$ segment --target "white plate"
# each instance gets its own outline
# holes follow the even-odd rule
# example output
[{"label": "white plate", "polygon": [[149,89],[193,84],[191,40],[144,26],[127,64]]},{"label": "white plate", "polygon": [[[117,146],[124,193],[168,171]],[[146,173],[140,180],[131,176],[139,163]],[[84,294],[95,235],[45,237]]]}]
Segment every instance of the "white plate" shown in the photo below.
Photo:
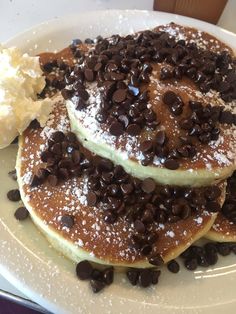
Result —
[{"label": "white plate", "polygon": [[[20,223],[13,218],[14,211],[18,205],[8,201],[6,197],[7,191],[17,185],[8,177],[7,173],[14,168],[16,146],[0,151],[0,273],[4,276],[30,298],[54,313],[144,313],[210,313],[235,313],[236,303],[235,287],[236,281],[236,259],[235,255],[220,259],[219,263],[214,268],[205,270],[200,268],[194,272],[188,272],[182,267],[181,272],[175,275],[163,270],[159,285],[149,289],[134,288],[128,284],[124,275],[116,275],[114,284],[96,296],[91,293],[88,282],[77,281],[75,274],[75,265],[52,249],[30,220]],[[46,22],[6,42],[8,46],[16,46],[27,52],[34,54],[44,51],[51,51],[62,48],[69,44],[73,38],[79,38],[94,37],[100,34],[104,36],[119,33],[125,34],[135,31],[149,28],[173,21],[181,24],[193,26],[215,35],[235,48],[236,44],[236,35],[209,24],[180,16],[162,13],[139,11],[101,11],[66,17]]]}]

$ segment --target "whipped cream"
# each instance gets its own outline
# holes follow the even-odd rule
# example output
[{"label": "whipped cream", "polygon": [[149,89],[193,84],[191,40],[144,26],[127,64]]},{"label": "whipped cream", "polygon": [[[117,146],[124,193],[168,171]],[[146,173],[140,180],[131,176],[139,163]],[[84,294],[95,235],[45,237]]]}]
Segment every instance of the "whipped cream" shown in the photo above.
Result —
[{"label": "whipped cream", "polygon": [[13,141],[16,136],[20,134],[25,130],[32,120],[37,119],[42,127],[44,126],[52,109],[53,103],[52,99],[46,98],[41,100],[37,99],[37,95],[42,91],[45,85],[45,79],[39,63],[39,57],[32,57],[27,54],[23,54],[16,48],[3,48],[0,44],[0,149],[8,146]]}]

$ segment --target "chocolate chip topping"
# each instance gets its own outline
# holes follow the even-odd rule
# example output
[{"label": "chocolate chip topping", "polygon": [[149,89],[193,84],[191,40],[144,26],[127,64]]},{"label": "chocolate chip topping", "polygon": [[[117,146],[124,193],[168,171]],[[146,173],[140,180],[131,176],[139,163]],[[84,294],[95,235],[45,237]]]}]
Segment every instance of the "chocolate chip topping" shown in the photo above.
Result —
[{"label": "chocolate chip topping", "polygon": [[116,103],[121,103],[125,100],[127,95],[127,91],[124,89],[119,89],[115,91],[112,97],[112,100]]},{"label": "chocolate chip topping", "polygon": [[12,189],[14,190],[10,190],[7,194],[7,197],[10,201],[15,202],[17,202],[21,200],[20,191],[17,189]]},{"label": "chocolate chip topping", "polygon": [[86,260],[82,260],[84,261],[79,262],[76,267],[76,271],[77,277],[81,280],[90,280],[90,285],[94,293],[97,293],[107,286],[111,285],[113,283],[114,275],[114,268],[112,267],[108,267],[102,270],[100,270],[96,268],[94,268],[90,262]]},{"label": "chocolate chip topping", "polygon": [[225,201],[222,208],[222,214],[231,222],[235,224],[236,224],[236,172],[234,172],[232,176],[227,180],[226,197]]},{"label": "chocolate chip topping", "polygon": [[167,159],[164,163],[164,164],[166,168],[171,170],[175,170],[179,168],[179,164],[177,160],[173,159]]},{"label": "chocolate chip topping", "polygon": [[61,217],[61,224],[66,227],[70,229],[71,228],[73,227],[74,223],[74,217],[70,215],[65,215]]},{"label": "chocolate chip topping", "polygon": [[148,261],[149,261],[149,263],[155,266],[160,266],[164,264],[164,259],[163,261],[162,257],[158,254],[151,256]]},{"label": "chocolate chip topping", "polygon": [[87,202],[88,206],[95,206],[97,201],[97,197],[95,193],[93,192],[89,192],[87,196]]},{"label": "chocolate chip topping", "polygon": [[164,131],[159,131],[158,133],[157,131],[156,138],[156,143],[161,146],[163,146],[166,140],[166,135]]},{"label": "chocolate chip topping", "polygon": [[139,135],[141,131],[141,127],[137,124],[130,124],[127,128],[127,133],[132,136],[135,136]]},{"label": "chocolate chip topping", "polygon": [[167,263],[167,267],[170,272],[174,273],[178,273],[180,269],[180,267],[177,261],[173,260],[171,260],[171,261]]},{"label": "chocolate chip topping", "polygon": [[20,220],[25,220],[29,215],[29,213],[27,209],[25,208],[27,207],[20,207],[15,211],[14,215],[16,219],[22,221]]},{"label": "chocolate chip topping", "polygon": [[204,267],[208,267],[217,263],[218,259],[218,254],[225,256],[229,255],[231,252],[235,253],[236,251],[235,249],[236,247],[235,243],[228,242],[222,243],[213,242],[209,242],[202,246],[192,245],[180,255],[183,258],[185,267],[189,270],[194,271],[199,266]]},{"label": "chocolate chip topping", "polygon": [[153,147],[153,142],[150,140],[147,140],[143,141],[140,145],[140,147],[139,147],[142,152],[145,153],[152,151]]},{"label": "chocolate chip topping", "polygon": [[50,174],[49,174],[47,178],[48,183],[52,186],[56,186],[58,183],[58,179],[56,175]]},{"label": "chocolate chip topping", "polygon": [[155,189],[156,188],[156,184],[153,179],[149,178],[145,179],[142,183],[142,187],[141,185],[142,190],[146,193],[152,193]]},{"label": "chocolate chip topping", "polygon": [[117,136],[118,136],[124,133],[124,127],[122,123],[118,122],[113,122],[115,123],[112,123],[109,130],[112,135]]},{"label": "chocolate chip topping", "polygon": [[17,179],[17,177],[16,170],[11,170],[13,171],[8,172],[9,177],[13,179],[15,182]]},{"label": "chocolate chip topping", "polygon": [[86,260],[79,262],[76,267],[76,273],[79,279],[81,280],[85,280],[90,279],[93,269],[92,265]]},{"label": "chocolate chip topping", "polygon": [[105,286],[105,283],[101,281],[95,280],[91,279],[93,280],[90,280],[90,284],[93,292],[96,293],[100,292]]},{"label": "chocolate chip topping", "polygon": [[106,285],[109,285],[113,283],[114,277],[114,269],[113,267],[110,267],[106,268],[103,272],[103,279]]},{"label": "chocolate chip topping", "polygon": [[132,285],[136,286],[135,285],[139,284],[141,287],[146,288],[153,284],[153,285],[157,284],[161,273],[159,270],[145,269],[129,269],[126,274],[128,279]]},{"label": "chocolate chip topping", "polygon": [[146,228],[145,227],[144,223],[142,221],[138,220],[137,219],[134,223],[134,227],[137,232],[142,234],[145,233]]},{"label": "chocolate chip topping", "polygon": [[172,91],[168,91],[164,93],[163,98],[163,102],[167,105],[171,107],[173,105],[178,102],[178,96]]}]

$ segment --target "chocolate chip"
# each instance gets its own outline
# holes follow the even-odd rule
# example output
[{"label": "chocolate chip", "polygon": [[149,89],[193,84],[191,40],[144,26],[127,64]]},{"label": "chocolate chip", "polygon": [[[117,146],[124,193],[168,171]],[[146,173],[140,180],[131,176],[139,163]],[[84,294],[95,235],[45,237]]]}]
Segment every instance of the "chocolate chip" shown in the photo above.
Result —
[{"label": "chocolate chip", "polygon": [[124,184],[124,183],[120,185],[121,190],[125,195],[130,194],[133,192],[133,185],[130,183]]},{"label": "chocolate chip", "polygon": [[73,39],[72,41],[72,45],[75,46],[80,45],[78,44],[82,44],[82,41],[79,39]]},{"label": "chocolate chip", "polygon": [[86,260],[79,262],[76,267],[76,273],[79,279],[81,280],[85,280],[90,279],[92,274],[93,268],[91,264]]},{"label": "chocolate chip", "polygon": [[158,270],[159,271],[154,270],[156,271],[151,271],[152,275],[152,284],[155,285],[158,283],[161,272]]},{"label": "chocolate chip", "polygon": [[115,91],[112,96],[112,100],[116,103],[120,103],[124,101],[125,101],[125,100],[127,96],[127,91],[124,89],[119,89]]},{"label": "chocolate chip", "polygon": [[178,273],[180,269],[180,267],[177,261],[173,260],[171,260],[171,261],[167,263],[167,267],[170,272],[174,273]]},{"label": "chocolate chip", "polygon": [[70,142],[76,142],[77,140],[76,134],[72,132],[67,132],[65,136],[66,140]]},{"label": "chocolate chip", "polygon": [[111,213],[107,213],[104,217],[104,221],[107,223],[111,224],[115,223],[116,219],[117,221],[117,216],[113,213],[109,212]]},{"label": "chocolate chip", "polygon": [[13,179],[15,182],[17,179],[17,177],[16,170],[11,170],[13,171],[8,172],[9,177]]},{"label": "chocolate chip", "polygon": [[98,72],[99,71],[101,70],[103,66],[101,62],[98,62],[94,67],[94,71]]},{"label": "chocolate chip", "polygon": [[160,255],[161,254],[156,254],[152,256],[148,259],[149,263],[155,266],[160,266],[164,264],[164,261]]},{"label": "chocolate chip", "polygon": [[208,187],[206,190],[205,195],[208,200],[214,200],[220,197],[221,193],[221,189],[217,186],[210,186],[212,187]]},{"label": "chocolate chip", "polygon": [[[157,233],[150,233],[148,234],[146,239],[149,244],[153,244],[156,243],[156,242],[158,239],[159,238]],[[157,255],[159,255],[158,253]]]},{"label": "chocolate chip", "polygon": [[121,122],[125,128],[127,128],[129,124],[129,119],[127,115],[120,115],[118,118],[119,122]]},{"label": "chocolate chip", "polygon": [[137,124],[130,124],[127,128],[127,133],[132,136],[136,136],[140,134],[141,130],[140,126]]},{"label": "chocolate chip", "polygon": [[31,179],[30,185],[32,188],[35,187],[39,186],[42,182],[42,181],[37,175],[33,175],[33,177]]},{"label": "chocolate chip", "polygon": [[227,244],[229,243],[217,243],[216,248],[217,246],[217,250],[220,255],[225,256],[229,255],[231,253],[231,249],[229,245]]},{"label": "chocolate chip", "polygon": [[110,127],[109,130],[110,133],[115,136],[119,136],[123,134],[124,132],[124,128],[122,123],[118,122],[113,122]]},{"label": "chocolate chip", "polygon": [[95,119],[96,117],[96,120],[100,123],[104,123],[107,119],[107,113],[103,112],[99,112],[98,114],[97,112]]},{"label": "chocolate chip", "polygon": [[229,111],[224,111],[222,112],[221,112],[219,120],[220,123],[231,124],[233,124],[234,119],[233,114]]},{"label": "chocolate chip", "polygon": [[191,209],[189,205],[185,204],[181,206],[181,210],[180,215],[181,219],[183,219],[183,220],[188,218],[189,216],[190,218],[191,213]]},{"label": "chocolate chip", "polygon": [[40,123],[35,119],[30,123],[29,128],[35,130],[40,128]]},{"label": "chocolate chip", "polygon": [[142,142],[141,143],[139,147],[142,152],[145,153],[152,151],[153,146],[153,142],[150,140],[146,140]]},{"label": "chocolate chip", "polygon": [[37,175],[42,182],[46,179],[48,175],[48,171],[44,168],[39,168],[37,172]]},{"label": "chocolate chip", "polygon": [[14,190],[10,190],[7,194],[7,197],[10,201],[15,202],[17,202],[21,200],[20,191],[17,189],[12,189]]},{"label": "chocolate chip", "polygon": [[109,285],[113,283],[114,275],[114,269],[113,267],[110,267],[106,268],[103,272],[103,279],[107,286],[108,285]]},{"label": "chocolate chip", "polygon": [[126,272],[127,277],[132,285],[134,286],[137,285],[139,277],[139,271],[135,269],[131,269]]},{"label": "chocolate chip", "polygon": [[159,145],[163,146],[166,140],[166,135],[165,131],[158,131],[156,135],[156,143]]},{"label": "chocolate chip", "polygon": [[111,72],[110,75],[111,80],[116,81],[123,81],[125,79],[125,75],[122,73]]},{"label": "chocolate chip", "polygon": [[189,119],[182,119],[179,123],[181,128],[185,130],[190,130],[193,126],[193,122]]},{"label": "chocolate chip", "polygon": [[[154,217],[153,216],[153,208],[151,204],[147,204],[142,216],[142,221],[146,223],[150,223],[152,222]],[[151,207],[149,210],[148,205],[151,205]]]},{"label": "chocolate chip", "polygon": [[87,101],[89,99],[89,95],[87,91],[83,88],[81,88],[77,90],[76,93],[78,96],[82,98],[82,100]]},{"label": "chocolate chip", "polygon": [[[104,172],[102,171],[106,171],[108,172],[112,171],[113,167],[113,163],[110,160],[106,159],[100,159],[97,165],[97,169],[99,173]],[[121,172],[123,168],[121,166],[117,166],[116,171]],[[115,170],[114,171],[115,173]]]},{"label": "chocolate chip", "polygon": [[91,276],[91,279],[96,280],[103,281],[103,272],[97,269],[93,269]]},{"label": "chocolate chip", "polygon": [[93,44],[94,42],[91,38],[87,38],[83,41],[87,44]]},{"label": "chocolate chip", "polygon": [[96,205],[97,201],[97,197],[95,193],[93,192],[88,192],[87,197],[87,202],[88,206],[91,206],[92,207]]},{"label": "chocolate chip", "polygon": [[207,202],[206,207],[207,210],[211,212],[219,212],[221,208],[220,204],[214,201],[209,201],[211,202]]},{"label": "chocolate chip", "polygon": [[56,175],[54,175],[50,174],[49,176],[48,174],[47,180],[50,185],[54,187],[58,184],[58,177],[57,179]]},{"label": "chocolate chip", "polygon": [[76,110],[83,110],[86,106],[86,102],[81,98],[77,98],[75,102],[74,102],[76,106]]},{"label": "chocolate chip", "polygon": [[54,154],[60,155],[62,152],[62,150],[61,143],[55,143],[54,145],[50,147],[50,152]]},{"label": "chocolate chip", "polygon": [[192,271],[196,269],[198,265],[197,259],[195,258],[188,258],[190,259],[186,259],[185,262],[185,266],[187,269]]},{"label": "chocolate chip", "polygon": [[73,227],[74,223],[74,217],[70,215],[63,215],[61,218],[61,224],[66,227],[70,229],[71,228]]},{"label": "chocolate chip", "polygon": [[163,97],[163,101],[166,105],[171,106],[178,101],[178,96],[172,91],[168,91],[164,93]]},{"label": "chocolate chip", "polygon": [[73,164],[72,160],[68,157],[61,159],[58,163],[58,167],[60,168],[59,171],[63,168],[67,170],[68,169],[69,169],[73,168]]},{"label": "chocolate chip", "polygon": [[164,165],[167,169],[174,170],[178,169],[180,165],[179,165],[178,161],[177,161],[173,159],[167,159],[164,163]]},{"label": "chocolate chip", "polygon": [[73,94],[73,90],[72,90],[65,88],[61,90],[61,94],[64,99],[66,100],[71,98]]},{"label": "chocolate chip", "polygon": [[146,228],[145,227],[144,223],[142,221],[138,220],[137,219],[134,223],[134,227],[137,232],[142,234],[145,233]]},{"label": "chocolate chip", "polygon": [[79,151],[78,150],[74,150],[72,153],[72,159],[74,163],[74,164],[78,165],[80,163],[81,159],[81,155]]},{"label": "chocolate chip", "polygon": [[154,192],[155,188],[156,188],[156,184],[154,180],[152,178],[148,178],[144,180],[143,179],[141,187],[144,192],[146,193],[150,193]]},{"label": "chocolate chip", "polygon": [[236,253],[236,244],[234,243],[232,244],[231,242],[230,248],[231,246],[231,250],[235,255]]},{"label": "chocolate chip", "polygon": [[90,82],[94,81],[95,77],[94,72],[92,69],[86,68],[84,72],[85,78],[88,82]]},{"label": "chocolate chip", "polygon": [[172,113],[177,116],[181,115],[183,111],[183,105],[180,103],[174,103],[170,108],[171,113]]},{"label": "chocolate chip", "polygon": [[216,253],[211,252],[210,254],[209,252],[206,256],[207,261],[209,265],[215,265],[217,263],[218,259],[218,257]]},{"label": "chocolate chip", "polygon": [[168,68],[164,68],[166,67],[162,68],[161,67],[160,78],[162,80],[171,79],[173,76],[173,72]]},{"label": "chocolate chip", "polygon": [[22,221],[20,220],[25,220],[29,215],[29,213],[27,209],[25,208],[27,207],[20,207],[15,211],[14,215],[16,219]]},{"label": "chocolate chip", "polygon": [[48,160],[49,159],[53,157],[53,154],[51,152],[46,150],[47,151],[44,151],[42,152],[40,158],[41,156],[41,159],[43,162],[47,162]]},{"label": "chocolate chip", "polygon": [[139,281],[139,282],[142,287],[147,287],[151,285],[152,281],[152,275],[151,270],[147,269],[142,269],[144,270],[140,270]]},{"label": "chocolate chip", "polygon": [[206,254],[198,254],[197,259],[198,265],[204,267],[208,267],[209,265],[209,264],[205,255]]},{"label": "chocolate chip", "polygon": [[64,140],[65,136],[65,135],[64,133],[60,131],[57,131],[52,134],[50,139],[54,141],[55,142],[62,142]]}]

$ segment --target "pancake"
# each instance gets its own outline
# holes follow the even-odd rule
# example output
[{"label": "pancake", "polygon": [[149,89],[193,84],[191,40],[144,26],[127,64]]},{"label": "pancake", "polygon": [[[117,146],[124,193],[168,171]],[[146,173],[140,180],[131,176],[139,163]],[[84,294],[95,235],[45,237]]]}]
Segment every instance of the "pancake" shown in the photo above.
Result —
[{"label": "pancake", "polygon": [[[32,219],[36,225],[43,233],[55,248],[71,259],[77,262],[85,259],[96,263],[119,266],[138,267],[151,267],[146,257],[140,254],[139,250],[130,245],[130,240],[134,233],[134,226],[123,215],[119,216],[116,222],[108,224],[104,222],[104,211],[96,206],[88,206],[88,174],[74,177],[62,182],[55,186],[50,185],[47,181],[42,184],[35,186],[35,175],[45,164],[41,159],[42,152],[47,148],[48,142],[55,130],[68,132],[70,128],[66,108],[62,101],[58,101],[45,128],[28,128],[20,138],[16,169],[18,181],[22,199],[29,212]],[[194,242],[205,234],[213,224],[217,214],[209,212],[203,207],[195,211],[188,218],[179,220],[175,223],[162,223],[152,222],[150,230],[158,233],[158,238],[153,245],[153,252],[159,253],[166,262],[176,257]],[[73,217],[73,223],[69,227],[62,224],[62,220],[65,216]],[[199,200],[208,193],[205,189],[194,189]],[[93,155],[80,145],[80,151],[94,159],[101,157]],[[221,194],[219,201],[222,205],[224,197],[224,185],[220,184]]]},{"label": "pancake", "polygon": [[236,224],[231,221],[224,216],[224,215],[220,213],[217,217],[213,225],[209,231],[205,236],[207,239],[218,242],[236,242]]},{"label": "pancake", "polygon": [[[211,89],[203,91],[205,86],[198,85],[184,75],[181,79],[173,78],[160,80],[163,67],[167,73],[173,69],[175,61],[147,62],[152,68],[149,83],[143,83],[136,89],[135,85],[129,87],[132,93],[149,91],[149,99],[145,111],[135,112],[137,106],[125,106],[125,99],[122,104],[118,106],[113,104],[122,100],[123,92],[120,91],[104,102],[104,94],[106,90],[107,80],[112,84],[113,77],[122,80],[122,72],[110,70],[114,64],[106,71],[105,83],[94,79],[94,73],[89,67],[94,66],[83,55],[84,46],[78,46],[83,56],[81,62],[72,73],[64,93],[67,100],[67,108],[72,130],[82,142],[85,147],[97,154],[111,160],[116,164],[122,165],[127,172],[141,179],[151,177],[160,184],[173,184],[179,186],[206,186],[222,180],[231,175],[236,165],[235,153],[236,149],[236,135],[234,122],[236,117],[232,118],[230,124],[224,123],[225,116],[233,114],[235,105],[235,88],[231,81],[232,97],[222,91],[226,82],[217,87],[219,91]],[[128,38],[131,48],[126,54],[128,58],[135,58],[136,54],[132,49],[132,38],[139,40],[140,36],[147,37],[156,45],[161,45],[160,41],[156,44],[153,34],[164,32],[174,36],[174,40],[185,40],[185,45],[193,41],[200,50],[203,58],[215,58],[220,55],[231,59],[229,67],[233,68],[232,73],[236,70],[232,58],[234,58],[232,50],[214,37],[210,35],[191,28],[172,24],[159,27],[152,33],[137,34]],[[204,109],[209,104],[214,108],[220,108],[228,113],[221,115],[221,125],[217,122],[215,127],[221,131],[218,138],[208,141],[196,136],[188,136],[191,132],[195,132],[187,126],[179,127],[184,120],[195,114],[188,102],[199,101]],[[183,114],[175,114],[170,113],[170,108],[165,103],[163,96],[169,92],[174,92],[175,96],[183,105]],[[83,85],[90,96],[85,105],[81,107],[80,95],[81,79],[85,67],[88,80]],[[186,157],[183,152],[179,153],[183,144],[181,138],[187,136],[195,150],[196,154]],[[151,128],[149,122],[140,122],[144,115],[146,109],[153,111],[158,125]],[[157,135],[158,131],[164,131],[168,142],[163,144],[166,150],[157,145]],[[101,50],[102,42],[99,47],[93,45],[89,47],[89,51],[85,54],[89,60]],[[117,37],[112,37],[105,41],[110,43],[110,49],[115,50],[119,43],[113,44]],[[142,145],[147,140],[152,142],[152,147],[144,153]],[[213,115],[213,110],[208,117],[203,119],[207,124]],[[132,120],[125,130],[118,130],[128,123],[127,118]],[[126,107],[135,109],[131,113],[124,111]],[[137,122],[141,132],[136,135],[131,135],[137,132]],[[110,59],[108,47],[103,56],[107,54]],[[209,59],[207,61],[206,67],[211,66]],[[164,54],[174,48],[168,47]],[[123,82],[129,81],[126,76]],[[196,72],[197,65],[192,68]],[[216,54],[209,57],[211,52]],[[112,79],[109,71],[113,73]],[[227,55],[221,51],[227,51]],[[213,78],[217,79],[216,73]],[[136,114],[135,119],[131,117]],[[106,120],[100,123],[101,119]],[[135,46],[134,50],[139,48]],[[132,127],[128,130],[132,123]]]},{"label": "pancake", "polygon": [[236,194],[236,173],[234,173],[227,181],[226,198],[222,210],[222,212],[218,215],[216,220],[212,227],[206,235],[208,239],[219,242],[236,242],[236,198],[235,200]]}]

